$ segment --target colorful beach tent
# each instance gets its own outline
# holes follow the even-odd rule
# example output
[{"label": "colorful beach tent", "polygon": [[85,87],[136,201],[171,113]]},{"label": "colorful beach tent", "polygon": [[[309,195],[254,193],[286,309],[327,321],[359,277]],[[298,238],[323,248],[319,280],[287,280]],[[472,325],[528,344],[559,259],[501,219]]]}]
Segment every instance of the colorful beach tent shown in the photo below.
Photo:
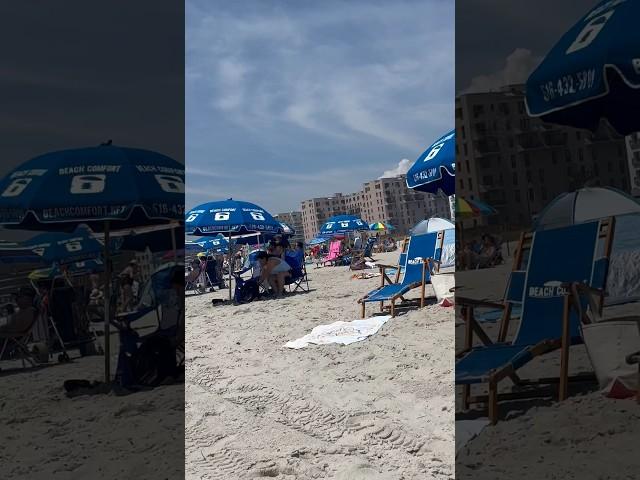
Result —
[{"label": "colorful beach tent", "polygon": [[583,188],[573,192],[563,193],[550,202],[539,215],[535,223],[535,230],[540,230],[565,226],[621,215],[636,213],[640,213],[640,202],[626,193],[611,187],[598,187],[594,188]]},{"label": "colorful beach tent", "polygon": [[494,208],[479,200],[465,199],[461,197],[456,197],[456,216],[462,219],[467,218],[473,218],[497,214],[497,212]]}]

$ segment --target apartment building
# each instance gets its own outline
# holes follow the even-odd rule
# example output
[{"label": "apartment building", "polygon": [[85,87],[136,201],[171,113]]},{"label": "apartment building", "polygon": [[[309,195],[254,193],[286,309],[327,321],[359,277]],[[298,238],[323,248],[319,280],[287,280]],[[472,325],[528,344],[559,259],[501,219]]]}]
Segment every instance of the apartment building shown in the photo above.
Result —
[{"label": "apartment building", "polygon": [[603,128],[596,133],[544,123],[540,119],[528,117],[524,102],[524,85],[515,85],[493,92],[464,94],[456,98],[456,147],[457,151],[456,180],[456,193],[466,198],[482,200],[497,209],[501,215],[463,222],[466,228],[489,224],[506,224],[515,228],[530,226],[532,218],[560,193],[588,185],[613,186],[628,192],[630,188],[630,172],[624,138],[608,128]]},{"label": "apartment building", "polygon": [[274,218],[289,225],[294,229],[296,233],[290,241],[291,243],[299,241],[304,241],[302,215],[302,211],[293,211],[289,212],[279,213],[275,215],[274,214]]},{"label": "apartment building", "polygon": [[635,133],[626,137],[627,152],[629,165],[631,187],[630,192],[633,196],[640,197],[640,133]]},{"label": "apartment building", "polygon": [[404,236],[418,221],[432,216],[449,217],[449,206],[448,199],[408,189],[406,185],[406,175],[401,175],[396,177],[379,179],[365,183],[361,191],[348,194],[336,193],[332,196],[306,200],[302,201],[302,221],[305,239],[308,240],[317,235],[322,224],[331,216],[344,214],[357,215],[368,223],[379,222],[385,222],[392,225],[397,229],[393,232]]}]

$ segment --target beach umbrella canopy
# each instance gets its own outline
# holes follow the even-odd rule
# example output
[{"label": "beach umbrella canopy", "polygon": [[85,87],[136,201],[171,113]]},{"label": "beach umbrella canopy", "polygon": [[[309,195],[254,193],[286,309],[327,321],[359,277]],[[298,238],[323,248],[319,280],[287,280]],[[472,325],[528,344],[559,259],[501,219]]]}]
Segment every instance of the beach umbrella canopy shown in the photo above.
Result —
[{"label": "beach umbrella canopy", "polygon": [[200,235],[207,236],[221,234],[227,237],[236,237],[251,233],[257,233],[274,234],[283,233],[282,225],[269,213],[264,209],[252,203],[229,199],[223,201],[209,202],[193,208],[186,214],[185,233],[189,235]]},{"label": "beach umbrella canopy", "polygon": [[[78,227],[73,233],[57,232],[50,232],[39,234],[26,241],[20,243],[19,249],[32,252],[31,256],[36,255],[42,262],[49,263],[68,264],[91,259],[99,258],[104,250],[104,243],[94,236],[88,228],[84,227]],[[111,239],[111,250],[118,250],[122,244],[122,239]],[[5,251],[5,246],[0,246],[1,250]]]},{"label": "beach umbrella canopy", "polygon": [[221,252],[226,253],[228,249],[229,242],[224,236],[220,235],[214,237],[202,237],[195,240],[188,240],[185,242],[185,246],[188,251],[201,251],[203,250]]},{"label": "beach umbrella canopy", "polygon": [[75,262],[67,264],[63,266],[59,265],[47,268],[35,270],[28,275],[29,279],[34,281],[48,279],[52,279],[61,275],[64,273],[71,276],[76,276],[87,275],[96,272],[102,272],[105,270],[103,261],[97,259]]},{"label": "beach umbrella canopy", "polygon": [[420,235],[452,229],[455,229],[455,224],[448,220],[437,217],[433,217],[428,219],[421,221],[414,226],[410,231],[410,235]]},{"label": "beach umbrella canopy", "polygon": [[332,217],[323,224],[320,230],[320,235],[332,235],[338,233],[345,233],[355,231],[368,230],[369,228],[368,224],[358,217],[351,215],[340,215]]},{"label": "beach umbrella canopy", "polygon": [[535,223],[535,229],[539,230],[571,225],[608,217],[636,213],[640,213],[640,202],[622,191],[609,187],[599,187],[595,188],[583,188],[573,192],[563,193],[550,202],[539,215]]},{"label": "beach umbrella canopy", "polygon": [[369,225],[369,230],[376,231],[387,231],[396,230],[394,229],[396,228],[389,224],[381,222],[377,222]]},{"label": "beach umbrella canopy", "polygon": [[640,14],[640,2],[636,0],[618,1],[605,0],[600,2],[563,35],[528,79],[526,85],[526,103],[529,114],[548,122],[596,130],[601,119],[606,119],[619,133],[624,135],[640,130],[640,116],[635,114],[640,108],[640,61],[638,57],[640,46],[640,28],[636,25]]},{"label": "beach umbrella canopy", "polygon": [[455,162],[456,158],[455,145],[455,129],[437,140],[421,155],[409,170],[406,177],[406,182],[408,187],[419,191],[430,193],[437,193],[441,192],[448,196],[455,194]]},{"label": "beach umbrella canopy", "polygon": [[282,233],[286,235],[293,236],[296,232],[294,228],[288,224],[284,222],[279,222],[282,228]]},{"label": "beach umbrella canopy", "polygon": [[[79,224],[87,224],[94,232],[105,232],[105,245],[110,246],[109,231],[116,229],[127,229],[184,220],[184,166],[170,157],[148,150],[115,146],[110,143],[95,147],[66,150],[49,153],[34,158],[22,164],[0,180],[0,224],[16,228],[31,230],[57,230],[73,231]],[[105,288],[105,337],[110,338],[110,273],[109,248],[105,248],[106,281]],[[105,381],[110,382],[110,341],[105,341]]]},{"label": "beach umbrella canopy", "polygon": [[330,236],[318,236],[305,243],[309,246],[319,245],[328,241],[333,237]]},{"label": "beach umbrella canopy", "polygon": [[494,208],[479,200],[474,200],[457,197],[456,200],[456,215],[462,218],[473,218],[497,214],[497,212]]},{"label": "beach umbrella canopy", "polygon": [[26,162],[0,180],[0,224],[30,230],[41,230],[64,229],[71,232],[78,224],[88,224],[93,231],[105,230],[105,221],[110,221],[112,228],[128,228],[183,219],[184,205],[184,168],[182,164],[164,155],[152,151],[106,145],[96,147],[59,151],[42,155]]}]

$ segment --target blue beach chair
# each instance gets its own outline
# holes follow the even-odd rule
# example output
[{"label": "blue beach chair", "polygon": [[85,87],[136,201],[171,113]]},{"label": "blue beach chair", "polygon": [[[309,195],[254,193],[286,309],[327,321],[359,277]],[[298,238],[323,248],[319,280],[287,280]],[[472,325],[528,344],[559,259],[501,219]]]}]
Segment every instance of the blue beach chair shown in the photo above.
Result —
[{"label": "blue beach chair", "polygon": [[[425,288],[430,279],[430,274],[428,264],[436,252],[437,232],[421,235],[413,236],[403,243],[403,249],[397,266],[379,265],[381,276],[381,287],[370,292],[357,301],[362,305],[361,310],[362,319],[366,313],[366,303],[373,302],[380,302],[380,310],[385,311],[384,302],[390,302],[389,310],[393,318],[396,313],[396,300],[406,301],[403,297],[411,290],[421,286],[420,308],[424,307],[425,299]],[[385,271],[391,268],[397,268],[395,281],[391,280]]]},{"label": "blue beach chair", "polygon": [[[515,259],[504,302],[499,304],[456,297],[456,304],[461,307],[466,322],[465,350],[457,354],[456,371],[456,385],[463,385],[462,408],[466,410],[471,403],[488,403],[489,422],[496,424],[498,416],[498,400],[525,397],[525,392],[498,395],[498,383],[508,376],[518,386],[560,383],[559,394],[561,401],[565,397],[568,378],[568,355],[570,345],[582,343],[579,315],[571,310],[570,284],[580,283],[603,292],[605,288],[615,221],[611,218],[604,220],[522,235]],[[562,348],[560,377],[528,381],[520,378],[515,372],[536,357]],[[474,307],[497,307],[504,309],[497,341],[492,341],[474,317]],[[520,306],[521,311],[518,329],[512,340],[507,341],[513,306]],[[471,397],[471,386],[475,384],[489,384],[489,395]],[[473,333],[478,335],[483,345],[473,346]]]},{"label": "blue beach chair", "polygon": [[309,286],[305,262],[304,259],[304,254],[297,254],[293,252],[286,252],[285,256],[285,260],[291,267],[290,275],[285,282],[288,288],[289,292],[295,292],[299,290],[306,292],[310,291]]}]

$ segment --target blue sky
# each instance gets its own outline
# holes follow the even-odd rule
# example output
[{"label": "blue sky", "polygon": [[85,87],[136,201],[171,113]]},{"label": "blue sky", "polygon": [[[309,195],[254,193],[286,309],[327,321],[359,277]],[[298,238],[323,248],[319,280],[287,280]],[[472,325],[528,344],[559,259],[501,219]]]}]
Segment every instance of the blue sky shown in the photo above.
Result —
[{"label": "blue sky", "polygon": [[273,213],[299,209],[302,199],[358,190],[362,183],[411,164],[433,140],[453,128],[454,74],[454,2],[449,0],[392,1],[226,1],[186,0],[186,128],[187,206],[231,197],[257,203]]}]

